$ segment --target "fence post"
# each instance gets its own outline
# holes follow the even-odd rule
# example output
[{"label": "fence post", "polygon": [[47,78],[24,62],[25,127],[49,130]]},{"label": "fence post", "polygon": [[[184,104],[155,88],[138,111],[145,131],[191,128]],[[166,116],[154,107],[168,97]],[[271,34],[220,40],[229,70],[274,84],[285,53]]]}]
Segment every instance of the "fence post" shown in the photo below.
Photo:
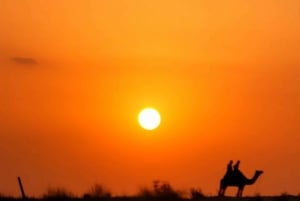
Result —
[{"label": "fence post", "polygon": [[20,177],[16,178],[18,179],[18,182],[22,196],[22,199],[26,199],[26,197],[22,183],[21,178]]}]

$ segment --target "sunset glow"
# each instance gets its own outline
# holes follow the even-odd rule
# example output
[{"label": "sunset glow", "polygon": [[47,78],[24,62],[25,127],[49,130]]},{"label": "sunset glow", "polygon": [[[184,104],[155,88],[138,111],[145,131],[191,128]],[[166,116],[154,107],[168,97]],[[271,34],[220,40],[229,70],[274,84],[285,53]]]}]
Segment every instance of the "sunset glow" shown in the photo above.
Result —
[{"label": "sunset glow", "polygon": [[[114,195],[131,195],[137,193],[140,187],[152,185],[153,180],[167,181],[182,192],[190,192],[190,188],[201,189],[204,194],[215,196],[229,160],[241,161],[240,168],[247,177],[251,177],[256,169],[264,171],[256,184],[245,188],[244,195],[300,194],[300,0],[118,0],[0,0],[0,195],[20,196],[15,177],[21,177],[29,197],[42,195],[49,187],[63,187],[80,196],[95,183],[102,184],[111,190]],[[157,112],[143,113],[138,117],[142,109],[149,106],[155,108]]]},{"label": "sunset glow", "polygon": [[142,127],[147,130],[152,130],[156,129],[159,125],[161,120],[160,115],[157,110],[156,110],[152,108],[145,108],[139,113],[138,117],[138,121],[141,127]]}]

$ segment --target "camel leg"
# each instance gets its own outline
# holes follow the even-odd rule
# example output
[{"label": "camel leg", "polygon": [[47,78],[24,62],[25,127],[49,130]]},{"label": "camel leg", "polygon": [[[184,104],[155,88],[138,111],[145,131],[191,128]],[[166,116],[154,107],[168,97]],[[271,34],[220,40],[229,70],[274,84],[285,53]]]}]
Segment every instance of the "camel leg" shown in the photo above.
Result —
[{"label": "camel leg", "polygon": [[239,186],[237,192],[236,197],[241,197],[239,196],[240,194],[240,188]]},{"label": "camel leg", "polygon": [[223,186],[221,184],[219,190],[218,195],[221,196],[222,196],[223,192]]},{"label": "camel leg", "polygon": [[241,187],[240,192],[239,198],[240,197],[242,197],[244,187]]},{"label": "camel leg", "polygon": [[220,183],[219,192],[218,191],[218,196],[222,196],[223,194],[223,188],[222,183]]},{"label": "camel leg", "polygon": [[238,197],[242,197],[243,188],[245,187],[238,187],[237,196]]},{"label": "camel leg", "polygon": [[222,197],[225,195],[226,187],[222,186],[221,185],[219,192],[219,196]]},{"label": "camel leg", "polygon": [[227,187],[226,185],[223,189],[223,196],[225,196],[225,192]]},{"label": "camel leg", "polygon": [[223,196],[223,190],[224,189],[220,188],[218,193],[218,197],[219,195],[220,197]]}]

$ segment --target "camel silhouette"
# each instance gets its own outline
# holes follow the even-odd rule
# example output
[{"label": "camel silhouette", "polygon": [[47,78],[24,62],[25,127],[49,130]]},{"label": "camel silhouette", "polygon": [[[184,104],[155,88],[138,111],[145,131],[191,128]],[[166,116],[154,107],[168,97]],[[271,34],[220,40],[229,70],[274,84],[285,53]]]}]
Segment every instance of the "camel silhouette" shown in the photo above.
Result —
[{"label": "camel silhouette", "polygon": [[[245,186],[248,185],[252,185],[256,182],[259,177],[259,176],[264,172],[260,170],[256,170],[254,176],[250,179],[249,179],[243,175],[243,173],[238,170],[238,167],[240,162],[238,161],[235,166],[234,170],[232,171],[231,172],[229,167],[224,177],[221,179],[220,183],[219,196],[224,196],[227,187],[232,186],[238,187],[237,196],[238,197],[242,197],[242,194]],[[227,165],[230,166],[232,162],[232,161]]]}]

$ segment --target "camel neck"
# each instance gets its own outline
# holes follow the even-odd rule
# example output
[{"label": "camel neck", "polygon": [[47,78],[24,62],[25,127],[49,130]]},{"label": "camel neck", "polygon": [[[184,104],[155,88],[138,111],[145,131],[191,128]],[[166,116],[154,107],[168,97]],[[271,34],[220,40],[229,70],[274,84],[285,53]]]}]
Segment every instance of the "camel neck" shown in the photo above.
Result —
[{"label": "camel neck", "polygon": [[247,181],[247,184],[250,185],[254,184],[258,178],[260,174],[257,172],[256,172],[252,178]]}]

